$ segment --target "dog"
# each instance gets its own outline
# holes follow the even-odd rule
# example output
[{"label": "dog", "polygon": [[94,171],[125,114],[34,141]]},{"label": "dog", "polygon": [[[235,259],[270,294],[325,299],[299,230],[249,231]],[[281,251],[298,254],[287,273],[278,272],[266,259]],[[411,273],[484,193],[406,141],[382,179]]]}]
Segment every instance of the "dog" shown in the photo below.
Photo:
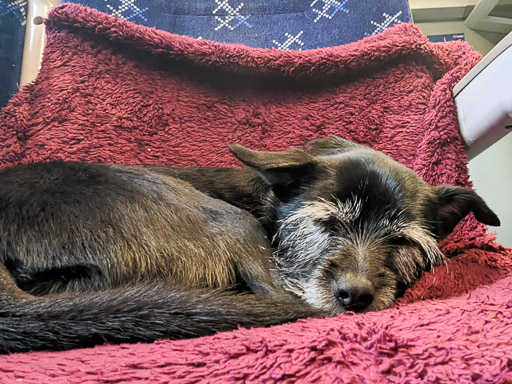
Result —
[{"label": "dog", "polygon": [[196,337],[237,328],[278,324],[308,317],[379,310],[391,307],[400,290],[412,285],[424,271],[446,261],[437,244],[471,211],[480,222],[499,226],[499,219],[474,191],[456,186],[429,186],[412,171],[382,153],[335,136],[306,143],[304,148],[273,152],[254,151],[236,144],[228,147],[246,168],[203,168],[127,167],[115,165],[57,162],[15,166],[0,171],[0,352],[18,352],[44,349],[57,350],[92,346],[106,341],[115,343]]}]

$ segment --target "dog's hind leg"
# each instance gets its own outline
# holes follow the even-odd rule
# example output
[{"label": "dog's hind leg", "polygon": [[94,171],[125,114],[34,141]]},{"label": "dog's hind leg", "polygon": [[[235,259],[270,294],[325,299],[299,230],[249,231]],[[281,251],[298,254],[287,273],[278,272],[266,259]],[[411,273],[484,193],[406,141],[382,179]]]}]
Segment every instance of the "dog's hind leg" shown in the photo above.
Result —
[{"label": "dog's hind leg", "polygon": [[260,296],[279,297],[287,296],[284,290],[275,284],[276,278],[272,276],[274,269],[254,260],[245,260],[236,264],[236,269],[237,279],[244,285],[240,291],[249,291]]},{"label": "dog's hind leg", "polygon": [[11,274],[19,288],[31,294],[38,295],[68,291],[88,291],[105,289],[108,283],[100,268],[93,264],[79,264],[71,266],[58,267],[36,270],[30,269],[20,261],[8,257],[5,261],[5,266]]},{"label": "dog's hind leg", "polygon": [[14,280],[13,276],[8,270],[5,265],[0,263],[0,305],[6,302],[11,301],[28,298],[32,296],[19,288]]}]

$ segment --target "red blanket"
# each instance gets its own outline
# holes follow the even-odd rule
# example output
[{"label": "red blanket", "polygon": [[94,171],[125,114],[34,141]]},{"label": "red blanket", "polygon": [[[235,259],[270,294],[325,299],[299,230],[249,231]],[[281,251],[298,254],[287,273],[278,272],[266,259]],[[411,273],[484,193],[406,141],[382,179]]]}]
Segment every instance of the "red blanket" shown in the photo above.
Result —
[{"label": "red blanket", "polygon": [[[350,45],[299,52],[256,49],[182,37],[129,23],[80,6],[67,4],[53,10],[47,22],[47,47],[38,79],[18,93],[0,115],[0,167],[22,162],[58,159],[134,164],[237,166],[225,143],[239,143],[255,149],[283,149],[320,136],[337,135],[380,149],[411,168],[431,184],[448,183],[471,186],[450,88],[480,59],[464,42],[433,45],[412,25],[398,25],[385,32]],[[512,325],[512,262],[509,250],[494,243],[494,237],[470,215],[441,246],[451,259],[449,264],[426,274],[407,292],[394,309],[362,315],[341,315],[337,318],[305,321],[266,329],[241,330],[195,340],[124,346],[107,346],[61,353],[31,353],[0,357],[0,373],[7,381],[36,382],[116,382],[130,379],[169,382],[301,382],[438,382],[473,381],[494,383],[512,379],[512,354],[508,343]]]}]

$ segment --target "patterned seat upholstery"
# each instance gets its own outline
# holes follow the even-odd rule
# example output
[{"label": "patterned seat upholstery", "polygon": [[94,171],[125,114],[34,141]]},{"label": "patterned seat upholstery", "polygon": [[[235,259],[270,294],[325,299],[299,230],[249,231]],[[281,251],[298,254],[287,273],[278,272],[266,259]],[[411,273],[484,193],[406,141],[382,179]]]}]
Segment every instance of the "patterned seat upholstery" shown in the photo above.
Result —
[{"label": "patterned seat upholstery", "polygon": [[27,11],[27,0],[1,0],[0,3],[0,108],[6,105],[11,96],[17,91],[19,82],[23,49]]},{"label": "patterned seat upholstery", "polygon": [[[205,0],[201,1],[179,0],[67,0],[66,2],[79,3],[139,24],[169,31],[177,34],[223,42],[243,44],[255,47],[295,50],[305,50],[348,43],[379,32],[394,24],[412,21],[408,0]],[[3,106],[16,90],[21,60],[21,49],[23,42],[23,31],[26,20],[26,0],[4,0],[0,6],[0,60],[0,106]]]}]

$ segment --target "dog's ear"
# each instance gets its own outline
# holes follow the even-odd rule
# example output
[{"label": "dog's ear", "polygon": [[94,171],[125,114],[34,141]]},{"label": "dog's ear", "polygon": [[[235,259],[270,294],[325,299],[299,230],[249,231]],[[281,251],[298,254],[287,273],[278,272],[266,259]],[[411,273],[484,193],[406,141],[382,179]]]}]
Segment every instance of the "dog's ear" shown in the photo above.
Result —
[{"label": "dog's ear", "polygon": [[310,177],[314,174],[315,164],[314,158],[309,154],[302,150],[293,148],[288,150],[271,152],[251,150],[242,146],[235,144],[230,144],[228,147],[235,157],[248,166],[257,170],[264,182],[271,186],[274,192],[278,198],[285,198],[296,190]]},{"label": "dog's ear", "polygon": [[500,226],[500,221],[496,214],[489,208],[482,198],[473,191],[466,188],[448,185],[433,187],[435,196],[433,201],[434,215],[434,223],[436,235],[441,239],[451,233],[454,228],[468,213],[473,212],[476,219],[481,222],[488,225],[496,226]]},{"label": "dog's ear", "polygon": [[334,136],[328,136],[330,137],[316,139],[306,142],[303,147],[304,151],[313,156],[325,155],[331,152],[335,152],[340,150],[344,150],[359,147],[361,147],[361,145],[355,143],[340,137]]}]

